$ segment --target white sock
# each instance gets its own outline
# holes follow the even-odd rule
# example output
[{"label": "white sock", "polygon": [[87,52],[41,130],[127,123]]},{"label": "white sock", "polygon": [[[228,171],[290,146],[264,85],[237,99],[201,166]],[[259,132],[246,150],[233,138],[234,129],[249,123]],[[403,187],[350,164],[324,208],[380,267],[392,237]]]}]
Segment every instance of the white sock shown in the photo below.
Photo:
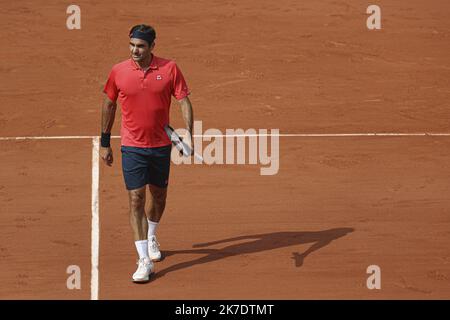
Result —
[{"label": "white sock", "polygon": [[147,258],[149,257],[148,252],[148,240],[139,240],[134,242],[140,259],[147,257]]},{"label": "white sock", "polygon": [[154,222],[148,219],[147,218],[148,222],[148,239],[150,239],[150,237],[155,235],[156,234],[156,230],[158,225],[158,222]]}]

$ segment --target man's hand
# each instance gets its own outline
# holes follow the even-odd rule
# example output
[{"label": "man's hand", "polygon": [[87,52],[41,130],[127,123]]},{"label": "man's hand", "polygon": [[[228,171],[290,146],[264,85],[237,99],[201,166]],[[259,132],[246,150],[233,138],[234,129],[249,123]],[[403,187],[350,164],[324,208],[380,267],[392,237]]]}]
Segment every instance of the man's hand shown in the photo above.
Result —
[{"label": "man's hand", "polygon": [[100,147],[100,155],[104,162],[107,166],[112,166],[113,160],[113,153],[111,147]]}]

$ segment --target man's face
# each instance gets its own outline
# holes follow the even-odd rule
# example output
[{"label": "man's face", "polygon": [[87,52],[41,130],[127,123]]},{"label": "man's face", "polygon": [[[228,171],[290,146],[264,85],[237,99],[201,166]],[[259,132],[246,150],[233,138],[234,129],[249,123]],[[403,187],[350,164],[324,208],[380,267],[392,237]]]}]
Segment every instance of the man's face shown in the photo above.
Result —
[{"label": "man's face", "polygon": [[148,43],[148,42],[144,40],[135,38],[130,38],[130,41],[129,46],[132,59],[136,62],[140,62],[145,60],[145,59],[149,58],[154,47],[154,41],[150,47]]}]

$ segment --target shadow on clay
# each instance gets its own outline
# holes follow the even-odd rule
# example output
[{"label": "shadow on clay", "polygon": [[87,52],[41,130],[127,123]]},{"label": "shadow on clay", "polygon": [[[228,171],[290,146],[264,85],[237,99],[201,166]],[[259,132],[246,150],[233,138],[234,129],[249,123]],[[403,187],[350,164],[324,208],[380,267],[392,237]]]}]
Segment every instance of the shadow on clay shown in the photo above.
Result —
[{"label": "shadow on clay", "polygon": [[[227,258],[244,254],[248,254],[298,245],[312,243],[311,247],[302,253],[294,252],[291,258],[294,259],[296,268],[303,265],[305,258],[313,252],[318,250],[326,246],[333,241],[346,235],[354,231],[354,228],[336,228],[328,230],[309,232],[280,232],[261,234],[247,235],[192,245],[196,249],[165,251],[163,253],[165,258],[179,254],[200,254],[204,256],[192,260],[176,264],[161,270],[156,273],[153,279],[159,278],[169,273],[201,264],[208,263]],[[225,244],[237,241],[246,241],[241,243],[230,244],[222,248],[217,249],[208,247],[221,244]]]}]

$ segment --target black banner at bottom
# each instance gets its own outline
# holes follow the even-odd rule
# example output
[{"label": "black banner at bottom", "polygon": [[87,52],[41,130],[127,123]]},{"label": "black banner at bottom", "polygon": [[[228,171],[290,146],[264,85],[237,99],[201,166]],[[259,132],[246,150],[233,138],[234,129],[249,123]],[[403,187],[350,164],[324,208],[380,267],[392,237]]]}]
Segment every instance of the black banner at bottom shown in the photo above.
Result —
[{"label": "black banner at bottom", "polygon": [[225,319],[244,320],[275,319],[298,319],[316,317],[342,316],[346,318],[364,319],[371,318],[382,318],[397,313],[402,316],[418,316],[423,315],[429,318],[432,314],[445,313],[450,306],[449,301],[415,300],[347,300],[340,301],[334,300],[273,300],[183,300],[121,301],[117,300],[105,301],[62,301],[40,300],[17,301],[5,300],[0,302],[0,307],[6,315],[9,310],[13,316],[29,316],[34,318],[38,315],[47,316],[85,318],[89,316],[99,317],[108,314],[118,317],[128,319],[135,316],[140,318],[151,319],[185,320],[194,319]]}]

